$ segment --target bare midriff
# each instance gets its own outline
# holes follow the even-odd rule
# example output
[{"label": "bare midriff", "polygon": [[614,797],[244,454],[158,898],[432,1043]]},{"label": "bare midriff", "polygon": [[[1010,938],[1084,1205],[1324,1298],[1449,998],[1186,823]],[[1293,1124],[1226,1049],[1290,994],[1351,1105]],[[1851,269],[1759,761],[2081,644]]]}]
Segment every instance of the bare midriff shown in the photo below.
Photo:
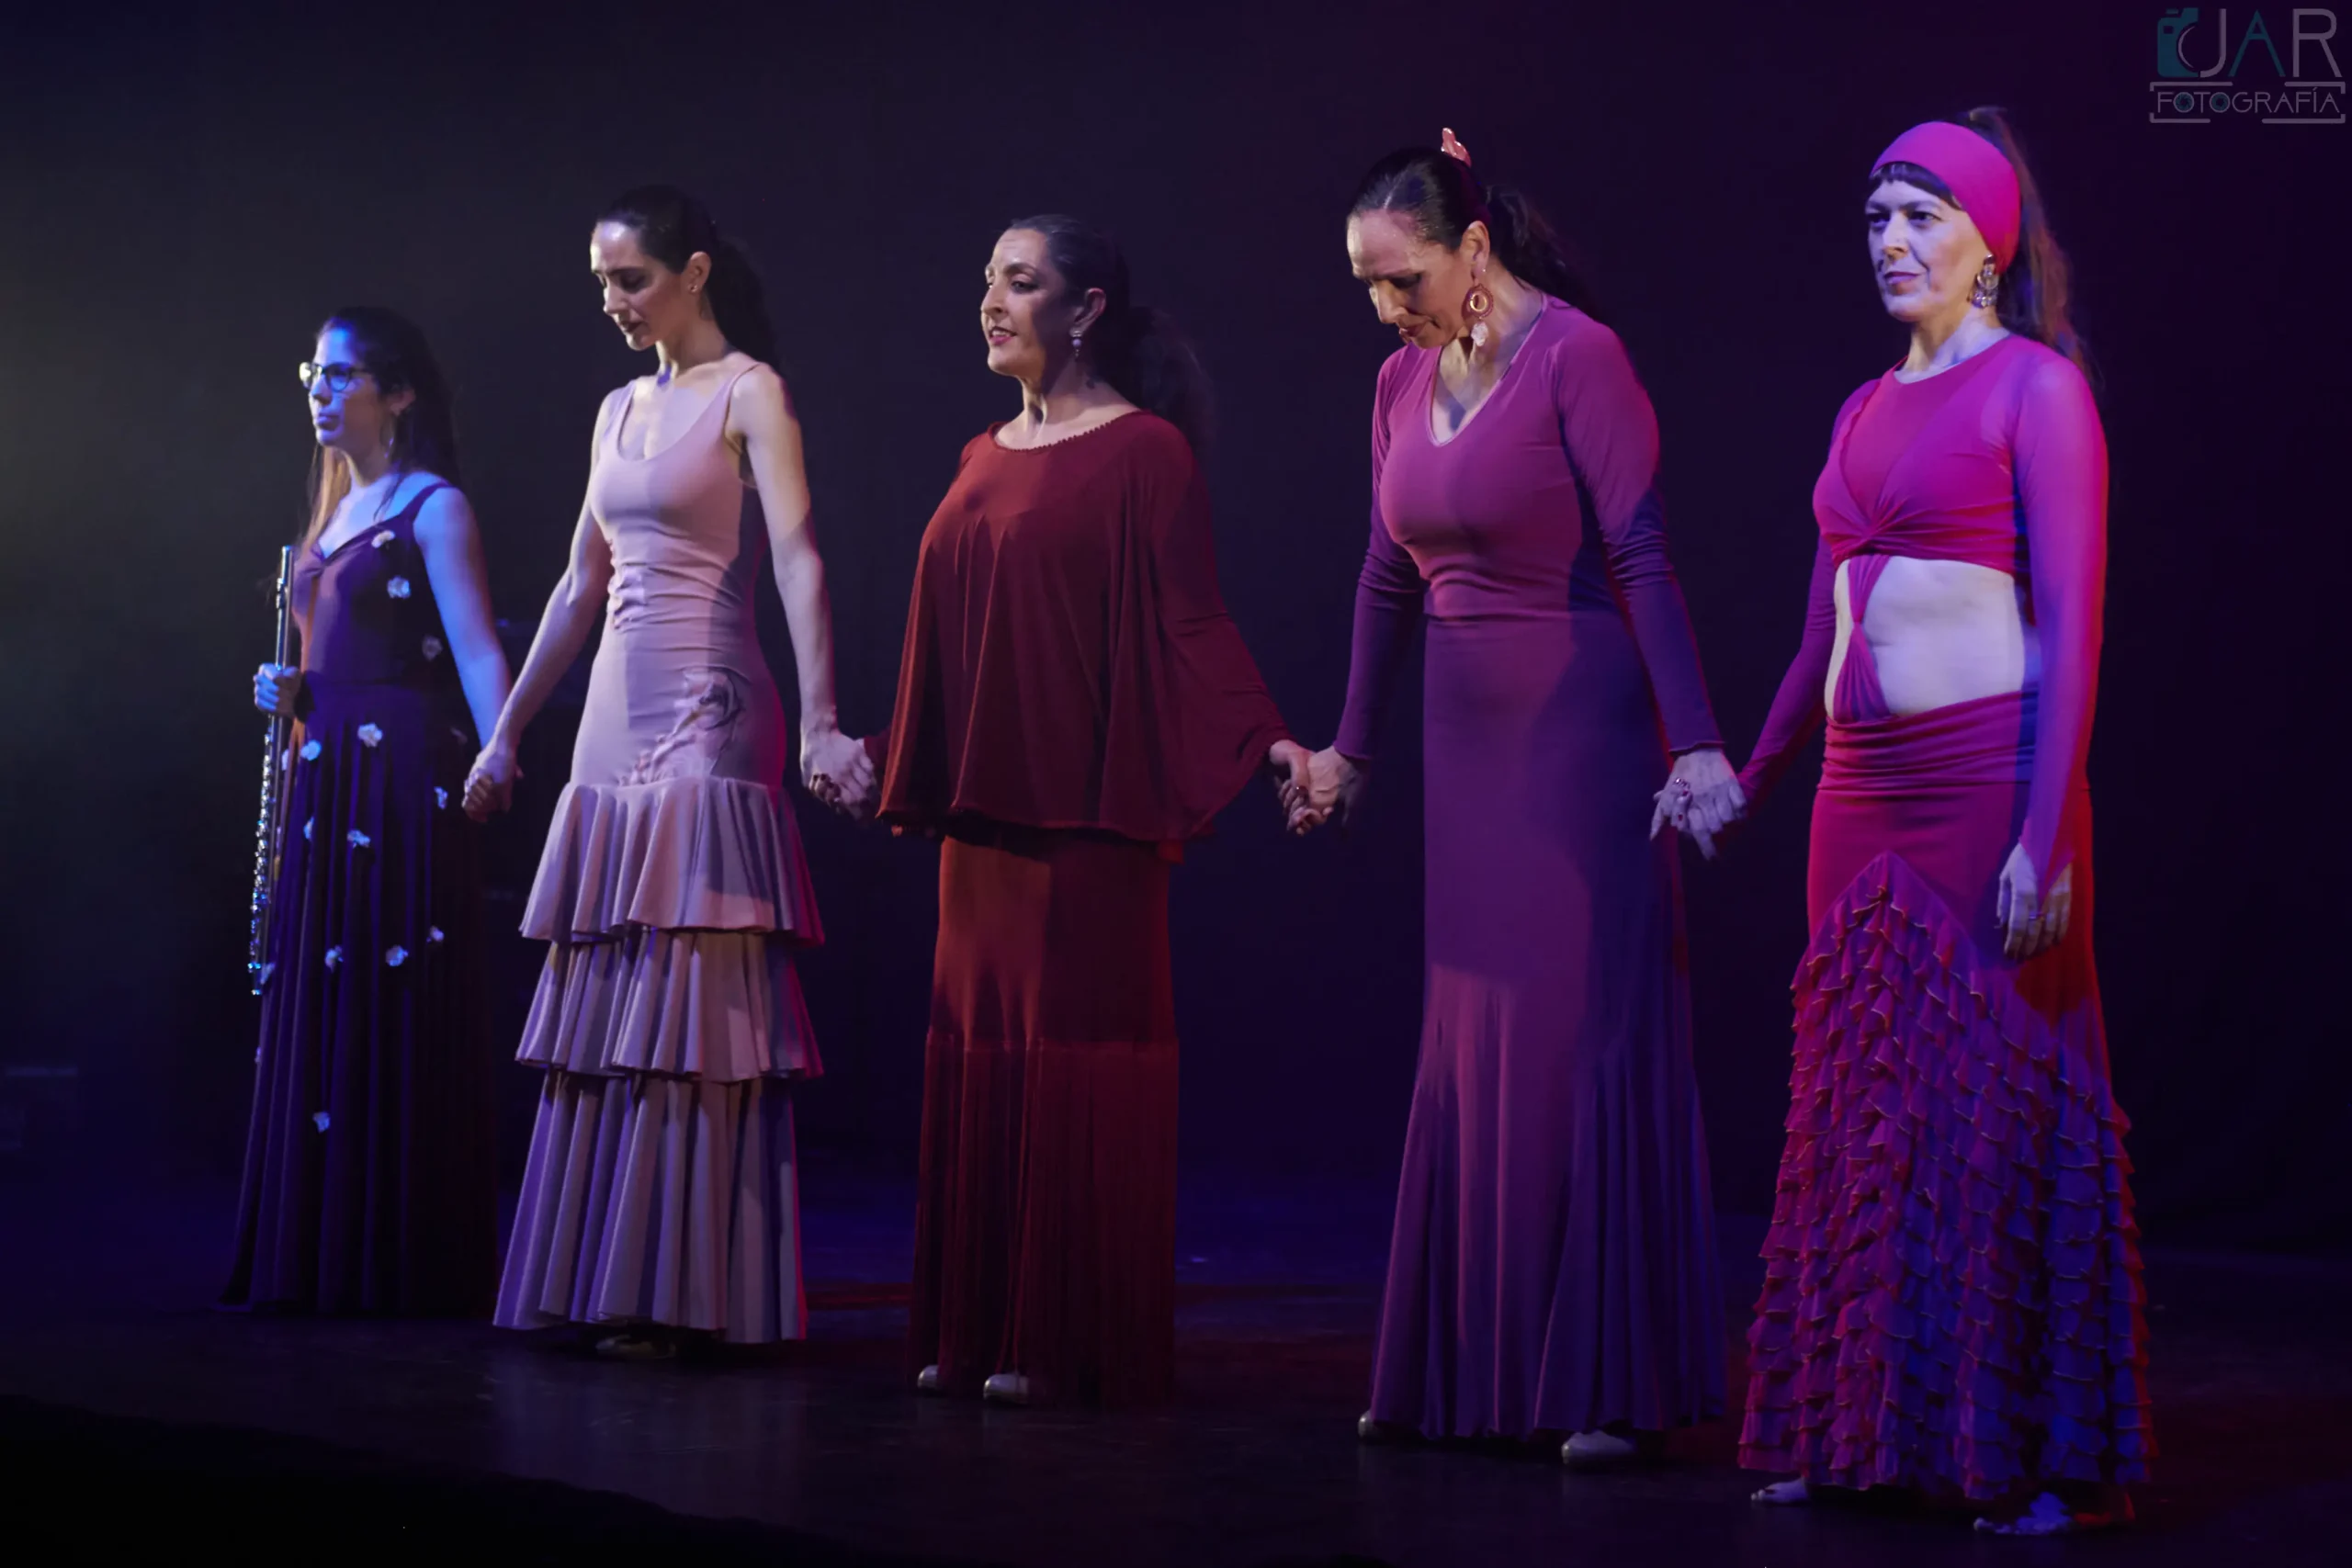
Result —
[{"label": "bare midriff", "polygon": [[[1870,594],[1862,626],[1889,712],[1907,716],[1980,698],[2019,692],[2039,682],[2040,646],[2022,587],[2011,573],[1968,562],[1893,556]],[[1834,588],[1837,626],[1823,701],[1831,705],[1854,627],[1849,593],[1850,561],[1838,567]]]}]

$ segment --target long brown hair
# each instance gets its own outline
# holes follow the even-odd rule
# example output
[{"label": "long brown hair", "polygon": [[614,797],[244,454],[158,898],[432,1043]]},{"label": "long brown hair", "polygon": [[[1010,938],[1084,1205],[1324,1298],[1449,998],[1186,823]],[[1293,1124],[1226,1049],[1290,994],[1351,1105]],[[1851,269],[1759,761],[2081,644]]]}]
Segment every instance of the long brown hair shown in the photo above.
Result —
[{"label": "long brown hair", "polygon": [[[354,306],[337,310],[321,325],[320,335],[339,328],[350,338],[359,363],[386,395],[410,389],[415,396],[394,421],[391,468],[397,475],[424,469],[462,489],[450,394],[445,378],[420,328],[404,316],[383,307]],[[310,480],[310,518],[301,541],[305,549],[315,544],[351,486],[351,464],[340,454],[320,446],[314,454]]]}]

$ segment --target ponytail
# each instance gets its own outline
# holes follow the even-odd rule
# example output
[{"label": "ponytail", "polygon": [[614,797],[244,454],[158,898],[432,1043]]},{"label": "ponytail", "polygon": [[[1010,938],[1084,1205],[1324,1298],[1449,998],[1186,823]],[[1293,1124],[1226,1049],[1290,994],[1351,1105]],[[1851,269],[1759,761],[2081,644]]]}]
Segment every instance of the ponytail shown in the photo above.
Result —
[{"label": "ponytail", "polygon": [[658,185],[634,187],[611,202],[597,221],[621,223],[634,231],[643,250],[673,271],[683,271],[698,251],[710,258],[710,275],[706,288],[713,319],[731,347],[773,367],[776,353],[775,335],[767,313],[761,279],[739,243],[722,234],[707,210],[691,196],[674,186]]},{"label": "ponytail", "polygon": [[2070,270],[2066,256],[2055,240],[2024,152],[2002,108],[1982,106],[1968,112],[1965,123],[1998,147],[2014,169],[2018,186],[2020,221],[2018,249],[2003,276],[1995,309],[2004,326],[2057,351],[2088,374],[2087,352],[2069,316]]},{"label": "ponytail", "polygon": [[1197,457],[1204,457],[1215,429],[1212,386],[1195,349],[1166,311],[1132,302],[1127,264],[1115,241],[1096,227],[1068,215],[1049,214],[1020,220],[1006,228],[1036,231],[1046,238],[1048,257],[1071,293],[1080,296],[1095,288],[1102,291],[1106,305],[1093,330],[1087,334],[1089,362],[1093,372],[1137,407],[1167,420],[1183,434]]},{"label": "ponytail", "polygon": [[1598,302],[1592,288],[1549,223],[1522,194],[1513,189],[1493,186],[1487,191],[1489,227],[1498,257],[1515,277],[1599,319]]},{"label": "ponytail", "polygon": [[1372,210],[1395,210],[1408,219],[1419,239],[1453,250],[1473,222],[1485,222],[1498,259],[1513,276],[1600,320],[1597,294],[1558,235],[1524,195],[1513,189],[1487,186],[1466,163],[1435,148],[1406,148],[1382,158],[1363,178],[1349,209],[1351,216]]}]

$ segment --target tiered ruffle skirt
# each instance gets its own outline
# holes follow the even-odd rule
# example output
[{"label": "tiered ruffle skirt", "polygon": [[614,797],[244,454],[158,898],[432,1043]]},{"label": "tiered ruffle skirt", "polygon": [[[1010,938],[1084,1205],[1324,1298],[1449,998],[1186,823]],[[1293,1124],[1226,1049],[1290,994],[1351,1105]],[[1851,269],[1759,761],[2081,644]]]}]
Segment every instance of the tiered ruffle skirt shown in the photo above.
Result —
[{"label": "tiered ruffle skirt", "polygon": [[780,790],[755,782],[703,776],[622,785],[569,785],[560,799],[522,929],[550,945],[517,1058],[547,1072],[500,1294],[497,1322],[514,1328],[570,1322],[659,1325],[711,1332],[730,1342],[765,1342],[803,1334],[805,1308],[798,1254],[797,1169],[787,1081],[820,1070],[794,967],[793,949],[822,939],[793,818]]}]

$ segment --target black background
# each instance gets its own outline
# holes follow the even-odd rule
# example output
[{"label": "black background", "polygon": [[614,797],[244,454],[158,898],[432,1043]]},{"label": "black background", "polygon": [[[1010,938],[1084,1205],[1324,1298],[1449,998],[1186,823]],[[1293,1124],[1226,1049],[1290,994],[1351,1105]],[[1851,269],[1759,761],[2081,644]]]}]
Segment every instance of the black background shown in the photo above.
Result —
[{"label": "black background", "polygon": [[[1005,220],[1042,209],[1086,213],[1124,236],[1143,297],[1179,314],[1212,363],[1224,424],[1212,468],[1226,592],[1294,727],[1318,744],[1336,723],[1363,527],[1371,377],[1392,344],[1345,273],[1342,206],[1374,157],[1453,124],[1488,177],[1527,188],[1582,251],[1659,410],[1674,547],[1725,732],[1744,756],[1797,636],[1813,539],[1808,497],[1838,400],[1903,348],[1868,287],[1859,209],[1871,155],[1909,123],[1996,101],[2016,113],[2075,273],[2113,453],[2108,637],[2096,737],[2101,964],[2149,1239],[2178,1245],[2340,1246],[2352,1239],[2352,1086],[2342,1004],[2343,814],[2332,754],[2342,711],[2347,412],[2343,244],[2352,127],[2149,124],[2156,4],[1891,7],[1492,6],[753,6],[40,8],[0,23],[0,1066],[79,1068],[79,1146],[134,1177],[216,1178],[236,1165],[251,1067],[243,913],[261,738],[248,672],[266,652],[274,548],[299,527],[310,438],[291,370],[334,305],[381,301],[422,321],[450,373],[499,614],[527,625],[561,565],[598,398],[643,368],[598,314],[583,247],[600,202],[647,178],[696,190],[761,262],[802,421],[836,614],[844,723],[860,733],[886,717],[915,544],[964,440],[1017,401],[984,367],[974,320],[982,261]],[[1407,699],[1373,813],[1351,839],[1283,840],[1270,791],[1252,791],[1179,874],[1175,929],[1187,1164],[1250,1176],[1392,1180],[1410,1082],[1420,978],[1417,702]],[[804,970],[829,1074],[799,1099],[808,1145],[890,1171],[911,1167],[932,927],[933,853],[802,805],[830,943]],[[1786,981],[1802,945],[1807,769],[1723,863],[1689,878],[1700,1064],[1722,1207],[1765,1210],[1786,1100]],[[525,887],[571,743],[561,711],[533,733],[528,788],[492,843],[503,891]],[[510,1039],[535,954],[508,938],[502,1024]],[[772,590],[763,632],[789,666]],[[532,1086],[511,1072],[509,1129]]]}]

